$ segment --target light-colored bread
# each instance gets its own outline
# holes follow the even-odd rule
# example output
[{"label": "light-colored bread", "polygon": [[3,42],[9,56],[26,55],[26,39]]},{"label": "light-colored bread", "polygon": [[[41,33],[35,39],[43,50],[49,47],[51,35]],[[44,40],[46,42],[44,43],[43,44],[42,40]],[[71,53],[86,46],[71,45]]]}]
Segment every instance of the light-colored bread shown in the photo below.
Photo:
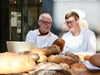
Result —
[{"label": "light-colored bread", "polygon": [[28,51],[31,51],[32,53],[36,53],[40,55],[40,56],[43,55],[48,56],[58,54],[60,53],[60,49],[59,46],[55,45],[51,45],[53,46],[50,46],[42,48],[35,48]]},{"label": "light-colored bread", "polygon": [[36,62],[40,63],[47,62],[48,61],[48,57],[44,55],[41,55],[38,61]]},{"label": "light-colored bread", "polygon": [[68,70],[70,68],[68,64],[64,63],[60,63],[59,65],[65,70]]},{"label": "light-colored bread", "polygon": [[84,56],[84,61],[88,61],[90,59],[91,55],[88,55]]},{"label": "light-colored bread", "polygon": [[97,54],[93,55],[92,55],[89,60],[89,62],[95,66],[100,67],[100,53]]},{"label": "light-colored bread", "polygon": [[94,54],[88,53],[76,53],[76,55],[78,55],[81,61],[89,60],[90,56]]},{"label": "light-colored bread", "polygon": [[36,53],[40,55],[41,56],[42,55],[46,55],[46,56],[50,55],[48,50],[47,50],[43,48],[34,48],[28,51],[31,51],[32,53]]},{"label": "light-colored bread", "polygon": [[17,54],[15,53],[6,52],[4,53],[0,53],[0,74],[6,74],[19,73],[28,71],[33,69],[33,66],[35,66],[35,61],[34,63],[33,59],[26,55]]},{"label": "light-colored bread", "polygon": [[35,53],[33,53],[30,51],[26,51],[18,53],[20,54],[27,55],[31,57],[36,63],[38,59],[39,60],[40,57],[39,54]]},{"label": "light-colored bread", "polygon": [[75,69],[73,70],[78,69],[87,69],[87,68],[84,64],[80,63],[73,63],[75,64],[71,65],[71,69]]}]

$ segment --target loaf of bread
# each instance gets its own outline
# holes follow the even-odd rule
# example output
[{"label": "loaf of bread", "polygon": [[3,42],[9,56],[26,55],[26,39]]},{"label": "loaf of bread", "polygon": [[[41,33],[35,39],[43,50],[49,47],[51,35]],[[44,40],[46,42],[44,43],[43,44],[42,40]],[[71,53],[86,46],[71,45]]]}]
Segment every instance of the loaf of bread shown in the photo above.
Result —
[{"label": "loaf of bread", "polygon": [[28,51],[31,51],[32,53],[36,53],[40,55],[40,56],[43,55],[48,56],[58,54],[60,53],[60,49],[59,46],[55,45],[51,45],[53,46],[50,46],[42,48],[35,48]]},{"label": "loaf of bread", "polygon": [[87,68],[84,64],[80,63],[73,63],[75,64],[71,65],[71,69],[75,69],[73,70],[78,69],[87,69]]},{"label": "loaf of bread", "polygon": [[70,66],[68,64],[64,63],[60,63],[59,65],[65,70],[71,69],[70,68]]},{"label": "loaf of bread", "polygon": [[39,60],[40,57],[39,54],[35,53],[33,53],[30,51],[26,51],[18,53],[20,54],[27,55],[31,57],[36,63],[38,59]]},{"label": "loaf of bread", "polygon": [[19,73],[28,71],[33,69],[33,66],[35,66],[35,61],[34,63],[33,59],[26,55],[23,55],[9,52],[4,52],[6,53],[0,53],[0,74],[8,74]]},{"label": "loaf of bread", "polygon": [[69,65],[73,65],[71,64],[75,63],[74,59],[68,56],[62,55],[52,55],[48,57],[48,62],[51,62],[59,64],[61,63],[65,63]]},{"label": "loaf of bread", "polygon": [[88,61],[90,59],[91,55],[88,55],[84,56],[84,61]]},{"label": "loaf of bread", "polygon": [[91,56],[89,60],[89,62],[95,66],[100,67],[100,53],[98,53],[96,54]]},{"label": "loaf of bread", "polygon": [[37,62],[37,63],[41,63],[46,62],[48,61],[48,57],[44,55],[41,55],[38,61]]},{"label": "loaf of bread", "polygon": [[80,61],[81,61],[90,60],[88,59],[92,56],[90,55],[94,55],[90,53],[91,54],[87,53],[77,53],[74,55],[78,55],[80,59]]},{"label": "loaf of bread", "polygon": [[48,56],[49,55],[50,55],[48,51],[49,50],[47,50],[43,48],[34,48],[28,51],[30,51],[30,52],[39,54],[39,56],[44,55]]},{"label": "loaf of bread", "polygon": [[52,46],[45,47],[44,49],[45,49],[50,53],[48,54],[49,56],[52,55],[58,54],[62,51],[60,51],[60,47],[56,45],[52,45]]},{"label": "loaf of bread", "polygon": [[[32,75],[72,75],[72,73],[69,70],[65,70],[59,64],[56,64],[57,63],[45,62],[45,63],[40,63],[40,64],[36,65],[36,69],[33,72],[31,72]],[[31,73],[29,72],[29,73]],[[30,75],[30,74],[29,75]]]},{"label": "loaf of bread", "polygon": [[69,51],[68,51],[63,55],[68,56],[74,59],[75,64],[76,63],[80,62],[80,57],[77,55]]},{"label": "loaf of bread", "polygon": [[59,46],[61,51],[63,50],[65,43],[65,41],[63,39],[60,38],[56,39],[53,43],[53,45],[55,45]]}]

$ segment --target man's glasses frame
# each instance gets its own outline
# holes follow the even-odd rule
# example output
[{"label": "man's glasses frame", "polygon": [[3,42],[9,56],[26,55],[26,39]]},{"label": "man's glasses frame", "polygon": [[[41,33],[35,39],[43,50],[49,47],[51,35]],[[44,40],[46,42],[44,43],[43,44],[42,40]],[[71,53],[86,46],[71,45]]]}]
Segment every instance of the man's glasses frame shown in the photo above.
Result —
[{"label": "man's glasses frame", "polygon": [[42,23],[47,24],[52,24],[52,22],[48,22],[46,21],[40,20]]}]

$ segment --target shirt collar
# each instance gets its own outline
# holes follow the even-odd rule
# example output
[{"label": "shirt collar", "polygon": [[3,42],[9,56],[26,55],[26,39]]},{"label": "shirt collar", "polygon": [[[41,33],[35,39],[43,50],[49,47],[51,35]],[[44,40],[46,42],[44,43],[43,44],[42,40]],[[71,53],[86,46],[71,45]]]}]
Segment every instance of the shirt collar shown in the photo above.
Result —
[{"label": "shirt collar", "polygon": [[39,35],[37,36],[44,36],[49,34],[49,32],[43,33],[39,30]]}]

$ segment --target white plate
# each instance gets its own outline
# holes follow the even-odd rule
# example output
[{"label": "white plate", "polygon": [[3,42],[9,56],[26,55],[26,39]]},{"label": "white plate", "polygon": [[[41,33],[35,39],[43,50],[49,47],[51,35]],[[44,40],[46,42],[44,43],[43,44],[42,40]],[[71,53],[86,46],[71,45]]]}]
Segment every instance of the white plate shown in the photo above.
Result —
[{"label": "white plate", "polygon": [[88,69],[93,70],[100,70],[100,67],[97,67],[93,65],[88,61],[84,61],[83,63]]}]

